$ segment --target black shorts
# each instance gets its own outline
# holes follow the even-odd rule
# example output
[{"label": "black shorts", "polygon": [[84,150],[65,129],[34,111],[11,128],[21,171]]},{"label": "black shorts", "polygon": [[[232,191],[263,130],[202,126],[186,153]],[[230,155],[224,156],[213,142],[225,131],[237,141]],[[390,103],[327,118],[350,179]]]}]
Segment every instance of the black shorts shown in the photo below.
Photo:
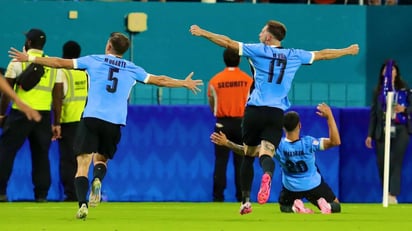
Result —
[{"label": "black shorts", "polygon": [[280,205],[288,206],[292,206],[294,202],[294,200],[299,199],[306,199],[310,202],[316,206],[317,206],[317,200],[322,197],[329,203],[333,202],[336,198],[335,194],[327,183],[323,181],[323,178],[320,184],[320,185],[310,190],[298,192],[291,191],[283,187],[281,191],[279,196],[279,200],[278,200]]},{"label": "black shorts", "polygon": [[268,141],[275,145],[277,148],[282,136],[283,121],[284,115],[284,111],[278,108],[268,107],[247,106],[245,110],[244,118],[242,122],[242,137],[243,143],[249,146],[256,146],[260,144],[262,140]]},{"label": "black shorts", "polygon": [[104,156],[109,159],[112,159],[117,149],[117,146],[120,140],[121,136],[121,125],[115,124],[95,118],[82,118],[79,124],[75,141],[74,148],[76,156],[83,154],[98,153]]}]

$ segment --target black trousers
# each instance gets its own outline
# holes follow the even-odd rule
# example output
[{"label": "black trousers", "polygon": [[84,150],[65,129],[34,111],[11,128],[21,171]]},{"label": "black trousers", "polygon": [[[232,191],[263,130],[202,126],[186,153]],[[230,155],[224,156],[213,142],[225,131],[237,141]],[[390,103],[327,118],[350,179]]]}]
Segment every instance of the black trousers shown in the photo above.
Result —
[{"label": "black trousers", "polygon": [[[409,144],[410,138],[407,127],[404,125],[396,125],[396,134],[394,138],[391,138],[390,145],[390,157],[389,180],[389,194],[396,196],[400,194],[401,186],[401,180],[403,160]],[[385,148],[384,135],[381,140],[376,141],[376,145],[377,163],[381,182],[383,182],[384,168],[384,152]]]},{"label": "black trousers", "polygon": [[74,142],[77,129],[79,122],[73,122],[69,123],[61,123],[61,132],[62,138],[58,140],[59,144],[60,160],[59,165],[60,177],[63,187],[65,196],[64,200],[69,201],[77,201],[77,198],[74,184],[74,180],[77,169],[77,163],[76,156],[74,152]]},{"label": "black trousers", "polygon": [[49,151],[52,135],[50,117],[50,111],[41,111],[42,118],[40,122],[29,121],[23,113],[17,110],[12,109],[9,114],[4,124],[2,133],[0,137],[0,194],[5,195],[8,181],[11,175],[14,162],[17,153],[27,138],[30,146],[32,163],[32,180],[34,187],[34,195],[35,199],[46,199],[51,183],[51,178],[49,156]]},{"label": "black trousers", "polygon": [[[215,163],[214,167],[213,190],[213,201],[224,201],[224,191],[227,185],[227,166],[231,151],[227,148],[222,146],[215,145]],[[228,139],[238,144],[242,144],[241,127],[242,118],[234,118],[227,117],[223,118],[217,118],[216,122],[224,126],[220,128],[215,127],[215,131],[223,131],[226,135]],[[240,183],[240,167],[242,162],[243,156],[238,155],[233,153],[234,178],[234,182],[236,190],[236,199],[240,202],[242,198]]]}]

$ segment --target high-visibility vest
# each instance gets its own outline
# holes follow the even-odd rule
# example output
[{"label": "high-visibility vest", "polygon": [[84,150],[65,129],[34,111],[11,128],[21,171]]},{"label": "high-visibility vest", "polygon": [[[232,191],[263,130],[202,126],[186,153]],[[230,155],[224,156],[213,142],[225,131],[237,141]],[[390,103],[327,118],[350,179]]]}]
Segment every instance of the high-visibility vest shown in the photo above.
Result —
[{"label": "high-visibility vest", "polygon": [[[50,111],[52,102],[52,92],[56,79],[56,75],[57,71],[55,68],[51,68],[44,66],[45,73],[41,78],[39,82],[35,87],[28,91],[21,89],[20,86],[15,86],[16,93],[20,98],[23,101],[31,107],[36,110],[43,111]],[[30,63],[31,62],[22,62],[22,70],[25,70]],[[31,53],[29,52],[27,54],[40,57],[43,55],[36,52]],[[12,107],[14,109],[18,109],[17,105],[13,102]]]},{"label": "high-visibility vest", "polygon": [[67,92],[63,100],[62,108],[61,121],[59,122],[63,123],[76,122],[80,120],[86,101],[87,97],[88,90],[88,86],[87,75],[85,71],[77,70],[69,70],[65,69],[62,70],[65,74],[67,81]]}]

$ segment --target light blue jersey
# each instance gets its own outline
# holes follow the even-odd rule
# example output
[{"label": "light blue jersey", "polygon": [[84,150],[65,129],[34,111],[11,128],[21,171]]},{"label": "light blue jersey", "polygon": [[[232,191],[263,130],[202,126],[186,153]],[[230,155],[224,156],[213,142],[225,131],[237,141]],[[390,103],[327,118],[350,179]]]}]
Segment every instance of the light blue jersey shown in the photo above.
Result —
[{"label": "light blue jersey", "polygon": [[260,106],[265,106],[278,108],[285,110],[291,106],[287,96],[290,90],[295,74],[300,66],[304,64],[312,64],[315,53],[299,49],[289,49],[266,45],[262,43],[257,43],[249,44],[239,43],[239,55],[248,58],[250,64],[252,69],[254,80],[251,93],[247,103],[247,105]]},{"label": "light blue jersey", "polygon": [[312,189],[318,186],[321,182],[321,176],[317,168],[315,161],[315,153],[319,150],[323,150],[322,139],[317,139],[310,136],[305,136],[298,140],[293,142],[283,137],[276,152],[276,157],[282,167],[282,183],[285,188],[291,191],[298,192]]},{"label": "light blue jersey", "polygon": [[83,118],[90,117],[96,118],[115,124],[125,125],[127,115],[128,99],[132,88],[137,81],[144,83],[147,82],[149,74],[142,68],[127,60],[110,55],[90,55],[74,59],[73,64],[75,69],[84,69],[87,71],[89,78],[89,90],[86,105],[83,114]]}]

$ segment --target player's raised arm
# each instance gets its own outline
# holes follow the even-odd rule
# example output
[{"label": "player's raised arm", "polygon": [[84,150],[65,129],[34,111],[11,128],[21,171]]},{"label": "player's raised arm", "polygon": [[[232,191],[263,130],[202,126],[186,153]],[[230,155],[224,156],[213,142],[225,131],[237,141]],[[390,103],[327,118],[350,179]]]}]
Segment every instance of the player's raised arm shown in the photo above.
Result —
[{"label": "player's raised arm", "polygon": [[195,36],[203,37],[220,46],[225,48],[229,48],[235,50],[237,53],[239,50],[239,42],[233,40],[227,36],[219,34],[216,34],[201,28],[197,25],[191,25],[190,30],[191,34]]},{"label": "player's raised arm", "polygon": [[359,45],[357,44],[353,44],[345,48],[339,49],[324,49],[319,51],[315,51],[314,53],[315,55],[314,59],[315,61],[320,60],[327,60],[339,58],[343,56],[350,55],[357,55],[359,52]]},{"label": "player's raised arm", "polygon": [[12,47],[9,51],[9,57],[15,60],[15,61],[24,62],[30,62],[39,64],[50,67],[59,68],[73,69],[73,60],[71,59],[64,59],[56,57],[38,57],[30,55],[24,52],[22,52]]},{"label": "player's raised arm", "polygon": [[341,141],[338,129],[331,109],[327,104],[323,103],[322,103],[317,106],[317,114],[321,116],[326,118],[329,129],[329,138],[323,139],[323,146],[325,150],[335,146],[339,146],[341,143]]}]

